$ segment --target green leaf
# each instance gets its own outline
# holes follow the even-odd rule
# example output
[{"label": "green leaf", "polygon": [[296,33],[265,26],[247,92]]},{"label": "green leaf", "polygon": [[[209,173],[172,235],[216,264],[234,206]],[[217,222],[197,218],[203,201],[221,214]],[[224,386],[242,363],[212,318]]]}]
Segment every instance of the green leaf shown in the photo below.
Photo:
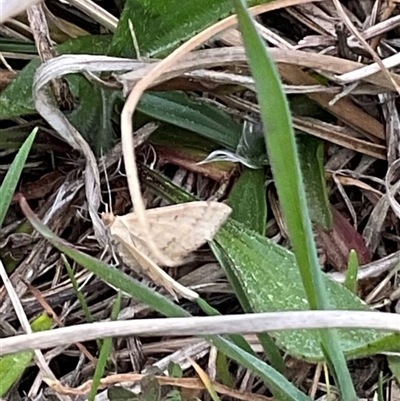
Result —
[{"label": "green leaf", "polygon": [[0,52],[10,52],[17,53],[32,54],[37,55],[37,49],[35,43],[31,41],[27,42],[27,41],[18,40],[7,38],[1,37],[0,40]]},{"label": "green leaf", "polygon": [[343,285],[350,291],[355,294],[357,293],[357,279],[359,267],[359,264],[357,254],[355,250],[351,250],[350,252],[348,264],[348,269],[347,269],[345,281]]},{"label": "green leaf", "polygon": [[144,401],[160,401],[161,399],[161,387],[158,381],[154,375],[150,374],[148,374],[143,377],[140,382],[141,388],[141,400]]},{"label": "green leaf", "polygon": [[182,399],[181,393],[178,388],[174,388],[170,391],[169,391],[165,398],[166,401],[186,401]]},{"label": "green leaf", "polygon": [[[285,248],[249,229],[230,218],[210,245],[221,264],[244,310],[248,312],[261,312],[293,310],[309,310],[294,254]],[[354,358],[373,355],[378,352],[387,351],[398,348],[399,335],[390,335],[371,330],[350,330],[339,337],[344,344],[344,349],[348,358]],[[294,333],[281,332],[276,333],[276,337],[283,348],[287,350],[294,355],[312,361],[320,361],[324,358],[315,332],[301,330]],[[332,299],[332,306],[341,310],[369,310],[365,303],[337,282],[331,280],[327,275],[323,273],[323,279],[327,288],[327,293]],[[157,172],[145,168],[144,173],[144,184],[160,188],[165,197],[174,202],[186,202],[196,200],[193,196],[188,194]],[[353,331],[356,335],[353,339]]]},{"label": "green leaf", "polygon": [[183,376],[183,371],[181,367],[178,363],[172,362],[170,362],[168,366],[168,376],[176,378],[182,378]]},{"label": "green leaf", "polygon": [[23,169],[36,135],[38,129],[36,127],[26,140],[18,152],[5,177],[1,185],[0,190],[0,227],[1,227],[14,194],[20,178]]},{"label": "green leaf", "polygon": [[[88,397],[88,401],[94,401],[103,375],[106,367],[107,361],[111,351],[113,338],[105,338],[102,342],[100,353],[97,363],[95,371],[93,377],[91,389]],[[119,313],[121,309],[121,294],[119,291],[116,298],[114,302],[111,315],[111,320],[117,320]]]},{"label": "green leaf", "polygon": [[302,175],[311,219],[316,227],[326,230],[330,230],[333,226],[333,219],[327,192],[324,164],[324,142],[310,135],[298,134],[296,138]]},{"label": "green leaf", "polygon": [[33,97],[32,89],[33,85],[33,78],[36,71],[40,64],[39,58],[35,58],[21,70],[11,83],[0,93],[0,119],[7,119],[23,115],[27,115],[36,113]]},{"label": "green leaf", "polygon": [[191,131],[186,130],[170,124],[162,124],[162,126],[155,131],[147,141],[153,145],[166,146],[171,146],[179,148],[189,148],[198,150],[206,153],[210,152],[216,148],[216,143],[213,141]]},{"label": "green leaf", "polygon": [[147,115],[163,121],[199,134],[231,149],[236,148],[241,135],[241,126],[237,123],[225,112],[217,108],[199,100],[194,100],[190,98],[182,92],[174,91],[175,92],[155,93],[145,93],[142,97],[138,105],[137,110]]},{"label": "green leaf", "polygon": [[[247,313],[252,313],[253,309],[247,293],[242,281],[241,282],[236,272],[236,268],[234,260],[229,256],[229,252],[226,252],[224,248],[219,246],[218,241],[214,241],[210,243],[210,246],[224,270],[227,277],[243,309]],[[279,350],[275,344],[269,333],[262,333],[257,335],[263,348],[273,367],[281,373],[285,371],[285,364]],[[220,229],[224,231],[224,228]]]},{"label": "green leaf", "polygon": [[[161,1],[157,0],[126,0],[124,9],[114,36],[110,51],[112,55],[123,57],[136,57],[129,21],[131,21],[141,56],[149,57],[164,56],[184,42],[203,30],[233,13],[232,0],[206,0],[186,2],[183,8],[180,0]],[[265,0],[250,0],[247,5],[255,5],[265,3]]]},{"label": "green leaf", "polygon": [[216,376],[218,381],[222,384],[228,387],[233,388],[234,388],[235,382],[229,370],[229,362],[224,354],[220,352],[218,352],[216,360]]},{"label": "green leaf", "polygon": [[385,401],[386,399],[385,395],[384,394],[384,386],[383,373],[381,370],[379,373],[378,383],[377,394],[377,400],[380,401]]},{"label": "green leaf", "polygon": [[139,401],[140,397],[129,390],[123,387],[112,387],[108,389],[107,394],[110,401]]},{"label": "green leaf", "polygon": [[[92,147],[98,157],[102,149],[104,154],[111,146],[112,136],[111,118],[115,99],[118,93],[110,90],[105,90],[95,86],[80,75],[70,75],[66,78],[77,102],[79,106],[68,116],[70,120]],[[40,63],[38,59],[34,59],[19,73],[17,77],[0,95],[0,118],[9,118],[21,115],[36,113],[32,92],[33,76]],[[57,49],[61,54],[68,53],[103,54],[105,45],[110,43],[110,37],[106,36],[87,36],[61,44]]]},{"label": "green leaf", "polygon": [[[293,253],[270,240],[248,229],[239,223],[231,220],[219,231],[216,240],[217,244],[222,248],[240,285],[253,312],[270,312],[277,311],[310,310],[309,305],[306,299],[305,291],[301,284],[301,277]],[[348,358],[353,358],[373,355],[379,352],[388,351],[398,348],[400,336],[371,330],[338,330],[340,345]],[[314,330],[298,330],[273,333],[282,348],[294,356],[311,361],[319,361],[323,360],[318,332]],[[323,274],[324,283],[332,305],[332,309],[343,310],[369,310],[367,305],[344,287],[330,279],[327,275]],[[217,251],[216,256],[220,259]],[[221,264],[226,264],[220,260]]]},{"label": "green leaf", "polygon": [[[237,221],[242,223],[247,227],[262,235],[265,235],[266,225],[266,217],[267,211],[266,198],[265,177],[264,170],[253,170],[245,168],[230,195],[228,203],[233,209],[231,217]],[[252,310],[242,286],[236,279],[235,271],[231,263],[231,260],[216,247],[214,247],[214,252],[219,255],[219,261],[224,268],[239,299],[243,308],[249,314]],[[280,372],[285,372],[285,363],[278,349],[270,335],[267,333],[258,334],[259,340],[272,366]]]},{"label": "green leaf", "polygon": [[400,356],[396,355],[388,355],[387,358],[390,370],[398,384],[400,385]]},{"label": "green leaf", "polygon": [[243,223],[245,226],[262,235],[265,234],[266,227],[267,209],[266,199],[265,176],[263,169],[255,170],[245,168],[232,190],[229,196],[228,204],[232,207],[233,211],[230,217],[237,221]]},{"label": "green leaf", "polygon": [[[22,353],[11,354],[0,358],[0,397],[3,397],[22,375],[24,373],[25,369],[29,367],[34,357],[34,351],[20,352]],[[33,332],[48,330],[52,327],[53,322],[51,318],[46,315],[41,315],[31,323],[31,327]]]},{"label": "green leaf", "polygon": [[106,154],[112,146],[113,133],[112,118],[114,111],[114,106],[116,99],[120,97],[118,92],[101,88],[94,85],[81,75],[68,76],[69,81],[75,80],[78,90],[75,96],[79,99],[79,103],[72,113],[67,116],[68,120],[75,126],[90,145],[96,157],[100,157],[102,154]]},{"label": "green leaf", "polygon": [[90,311],[90,309],[87,302],[86,301],[84,293],[80,290],[78,282],[76,279],[74,272],[68,261],[68,259],[64,256],[66,255],[61,255],[62,258],[70,280],[72,285],[72,287],[79,302],[86,319],[87,323],[92,323],[94,320]]}]

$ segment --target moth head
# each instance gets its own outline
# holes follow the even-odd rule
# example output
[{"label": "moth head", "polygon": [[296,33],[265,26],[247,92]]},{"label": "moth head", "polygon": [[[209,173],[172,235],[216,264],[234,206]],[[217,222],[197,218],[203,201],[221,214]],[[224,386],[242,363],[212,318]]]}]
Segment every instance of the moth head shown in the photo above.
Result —
[{"label": "moth head", "polygon": [[109,227],[114,223],[115,219],[115,217],[113,213],[102,213],[102,215],[101,215],[103,223],[108,227]]}]

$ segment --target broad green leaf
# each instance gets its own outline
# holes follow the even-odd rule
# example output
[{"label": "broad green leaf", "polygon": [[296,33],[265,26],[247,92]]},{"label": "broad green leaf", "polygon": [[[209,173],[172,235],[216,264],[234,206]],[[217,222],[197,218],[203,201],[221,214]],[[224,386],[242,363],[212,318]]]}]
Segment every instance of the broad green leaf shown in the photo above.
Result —
[{"label": "broad green leaf", "polygon": [[[0,397],[3,397],[22,375],[24,373],[25,369],[29,367],[34,357],[34,351],[27,351],[14,354],[11,354],[0,358]],[[42,315],[32,322],[31,327],[33,332],[48,330],[52,327],[53,322],[51,318],[46,315]]]},{"label": "broad green leaf", "polygon": [[237,123],[225,112],[217,108],[199,100],[194,100],[190,98],[182,92],[174,92],[156,93],[145,93],[142,97],[138,105],[137,110],[147,115],[163,121],[199,134],[233,150],[238,144],[241,134],[241,126]]},{"label": "broad green leaf", "polygon": [[[240,28],[250,67],[255,83],[261,116],[264,126],[265,139],[270,162],[282,210],[296,258],[307,300],[311,309],[330,309],[330,302],[324,283],[321,272],[308,209],[292,121],[288,104],[279,75],[278,70],[269,53],[265,42],[258,33],[253,20],[246,8],[244,0],[234,0]],[[332,330],[321,329],[316,333],[323,351],[341,395],[347,401],[356,401],[357,397],[336,331]]]},{"label": "broad green leaf", "polygon": [[247,227],[264,236],[266,228],[267,208],[266,199],[265,176],[263,169],[255,170],[245,168],[232,190],[229,196],[228,204],[232,207],[233,211],[230,217],[242,223]]},{"label": "broad green leaf", "polygon": [[18,152],[5,177],[1,185],[0,190],[0,228],[2,225],[13,196],[17,187],[21,174],[33,143],[38,129],[36,127],[26,140]]},{"label": "broad green leaf", "polygon": [[330,207],[326,185],[325,171],[324,166],[324,142],[310,135],[298,134],[296,137],[300,163],[310,216],[314,226],[326,230],[332,229],[333,223],[333,219]]},{"label": "broad green leaf", "polygon": [[[141,56],[149,57],[164,56],[198,33],[222,19],[232,14],[234,10],[231,0],[206,0],[186,2],[183,8],[181,0],[160,1],[156,0],[126,0],[124,9],[119,21],[118,27],[115,33],[110,51],[112,55],[123,57],[136,57],[129,21],[131,21]],[[264,0],[250,0],[247,5],[251,6],[268,2]]]},{"label": "broad green leaf", "polygon": [[[185,317],[190,316],[184,309],[117,269],[103,262],[81,252],[77,250],[65,241],[58,237],[42,223],[22,199],[20,204],[25,215],[36,230],[55,247],[60,251],[71,257],[74,261],[95,274],[107,283],[135,299],[147,305],[167,317]],[[310,401],[310,398],[305,395],[299,390],[282,375],[270,366],[264,362],[227,340],[219,336],[207,336],[206,339],[211,342],[222,352],[230,358],[238,362],[246,368],[259,375],[260,378],[265,381],[272,392],[280,399],[294,401]]]},{"label": "broad green leaf", "polygon": [[[310,310],[304,290],[301,284],[301,278],[293,253],[264,237],[248,229],[231,219],[219,232],[216,239],[217,244],[222,248],[245,294],[253,312],[263,312],[301,310]],[[373,355],[380,352],[398,349],[400,336],[371,330],[338,330],[340,345],[348,358],[353,358]],[[318,331],[308,330],[298,330],[289,332],[276,332],[274,336],[282,348],[292,355],[311,361],[319,361],[323,360]],[[324,283],[333,309],[342,310],[368,310],[368,306],[346,288],[330,279],[327,275],[323,274]]]},{"label": "broad green leaf", "polygon": [[21,70],[11,83],[0,93],[0,119],[6,119],[16,117],[23,115],[35,114],[36,112],[34,104],[32,89],[33,85],[33,78],[36,71],[40,64],[39,58],[35,58]]}]

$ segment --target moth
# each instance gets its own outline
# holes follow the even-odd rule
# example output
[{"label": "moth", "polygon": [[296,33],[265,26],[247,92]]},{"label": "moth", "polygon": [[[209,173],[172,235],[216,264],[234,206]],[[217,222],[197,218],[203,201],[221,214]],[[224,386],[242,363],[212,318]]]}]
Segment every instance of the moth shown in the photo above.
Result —
[{"label": "moth", "polygon": [[[146,217],[150,230],[151,237],[158,248],[173,261],[173,266],[183,264],[188,255],[212,239],[229,216],[232,210],[228,205],[213,201],[197,201],[146,210]],[[146,243],[145,237],[141,230],[141,226],[135,213],[130,213],[123,216],[115,216],[111,214],[102,214],[103,221],[109,229],[111,236],[117,245],[117,249],[123,261],[129,266],[135,270],[138,263],[144,272],[158,284],[163,285],[171,293],[177,291],[181,293],[181,289],[175,288],[171,281],[178,284],[158,266],[162,262],[150,250]]]}]

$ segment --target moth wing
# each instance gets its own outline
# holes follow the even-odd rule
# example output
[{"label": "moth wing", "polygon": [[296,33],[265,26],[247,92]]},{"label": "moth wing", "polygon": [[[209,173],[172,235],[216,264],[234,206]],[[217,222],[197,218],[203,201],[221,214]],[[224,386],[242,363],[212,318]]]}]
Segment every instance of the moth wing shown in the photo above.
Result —
[{"label": "moth wing", "polygon": [[[219,229],[229,216],[231,212],[231,208],[225,204],[216,202],[199,201],[152,209],[146,211],[146,215],[149,225],[152,238],[156,245],[171,259],[178,263],[189,254],[197,249],[213,238]],[[146,239],[140,229],[138,219],[136,214],[132,213],[124,216],[117,217],[115,222],[111,227],[112,233],[116,228],[119,232],[124,231],[123,239],[147,255],[150,255],[146,243]]]},{"label": "moth wing", "polygon": [[114,235],[119,244],[119,249],[121,251],[121,256],[126,264],[135,270],[138,263],[141,269],[148,277],[152,279],[155,284],[162,286],[177,300],[177,293],[188,299],[195,299],[199,297],[196,293],[180,284],[171,277],[155,263],[138,249],[127,242],[119,235]]}]

